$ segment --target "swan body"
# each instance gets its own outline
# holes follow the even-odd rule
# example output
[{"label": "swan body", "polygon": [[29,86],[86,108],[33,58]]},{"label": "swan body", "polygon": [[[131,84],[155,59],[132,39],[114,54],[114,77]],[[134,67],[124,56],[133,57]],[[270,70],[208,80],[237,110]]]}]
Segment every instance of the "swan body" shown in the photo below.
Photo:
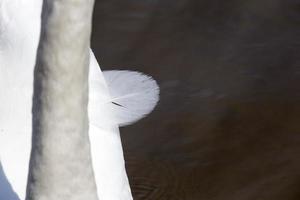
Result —
[{"label": "swan body", "polygon": [[[33,87],[33,74],[40,31],[42,0],[0,0],[0,116],[0,199],[13,200],[24,200],[25,196],[31,145],[31,138],[32,126],[31,115]],[[136,72],[122,71],[116,71],[102,72],[91,50],[90,54],[89,93],[88,109],[90,124],[89,133],[93,166],[97,186],[98,196],[104,200],[130,200],[132,197],[124,163],[123,152],[119,132],[119,125],[126,125],[134,122],[151,112],[157,103],[159,90],[155,81],[150,77]]]}]

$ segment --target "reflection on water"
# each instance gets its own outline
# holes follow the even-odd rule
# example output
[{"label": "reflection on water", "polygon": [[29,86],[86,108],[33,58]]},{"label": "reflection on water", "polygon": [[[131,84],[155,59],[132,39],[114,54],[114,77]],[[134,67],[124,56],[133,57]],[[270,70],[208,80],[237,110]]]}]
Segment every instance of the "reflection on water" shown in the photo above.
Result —
[{"label": "reflection on water", "polygon": [[103,0],[96,3],[92,46],[103,69],[126,69],[142,71],[154,77],[161,87],[161,100],[156,110],[148,117],[134,125],[121,129],[129,177],[135,199],[164,200],[250,200],[256,199],[269,200],[300,200],[299,188],[300,184],[300,135],[300,62],[299,51],[300,31],[299,24],[300,2],[293,0],[214,1],[208,0],[143,0]]}]

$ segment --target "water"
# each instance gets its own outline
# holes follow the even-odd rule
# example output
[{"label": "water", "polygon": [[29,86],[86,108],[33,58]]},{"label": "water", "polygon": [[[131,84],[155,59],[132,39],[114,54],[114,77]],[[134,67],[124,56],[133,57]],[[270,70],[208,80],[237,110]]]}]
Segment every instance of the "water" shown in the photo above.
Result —
[{"label": "water", "polygon": [[249,200],[257,199],[266,200],[300,200],[300,159],[300,56],[300,1],[294,0],[213,1],[209,0],[143,0],[103,0],[96,3],[92,46],[103,69],[124,69],[137,70],[153,76],[158,82],[161,88],[161,99],[159,105],[151,115],[134,125],[121,129],[128,172],[135,199],[162,200]]}]

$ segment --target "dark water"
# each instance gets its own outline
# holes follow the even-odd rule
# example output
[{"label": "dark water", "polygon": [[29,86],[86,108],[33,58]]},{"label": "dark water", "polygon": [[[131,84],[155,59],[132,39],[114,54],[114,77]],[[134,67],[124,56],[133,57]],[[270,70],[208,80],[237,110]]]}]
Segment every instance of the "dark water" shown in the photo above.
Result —
[{"label": "dark water", "polygon": [[134,125],[121,129],[129,177],[135,199],[160,200],[300,200],[300,0],[167,0],[101,0],[96,3],[92,46],[103,69],[124,69],[137,70],[153,76],[158,82],[161,88],[161,100],[155,111],[148,117]]}]

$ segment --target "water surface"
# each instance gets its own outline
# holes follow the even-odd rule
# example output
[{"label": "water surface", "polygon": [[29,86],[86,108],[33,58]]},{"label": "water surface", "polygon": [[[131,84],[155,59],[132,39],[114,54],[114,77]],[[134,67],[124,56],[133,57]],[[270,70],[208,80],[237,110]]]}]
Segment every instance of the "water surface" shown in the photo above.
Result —
[{"label": "water surface", "polygon": [[300,2],[296,0],[255,0],[249,1],[227,0],[104,0],[96,2],[92,46],[103,69],[122,69],[137,70],[152,75],[158,82],[161,88],[161,99],[156,109],[150,116],[131,126],[121,129],[129,177],[135,199],[162,200],[294,200],[300,199],[300,62]]}]

